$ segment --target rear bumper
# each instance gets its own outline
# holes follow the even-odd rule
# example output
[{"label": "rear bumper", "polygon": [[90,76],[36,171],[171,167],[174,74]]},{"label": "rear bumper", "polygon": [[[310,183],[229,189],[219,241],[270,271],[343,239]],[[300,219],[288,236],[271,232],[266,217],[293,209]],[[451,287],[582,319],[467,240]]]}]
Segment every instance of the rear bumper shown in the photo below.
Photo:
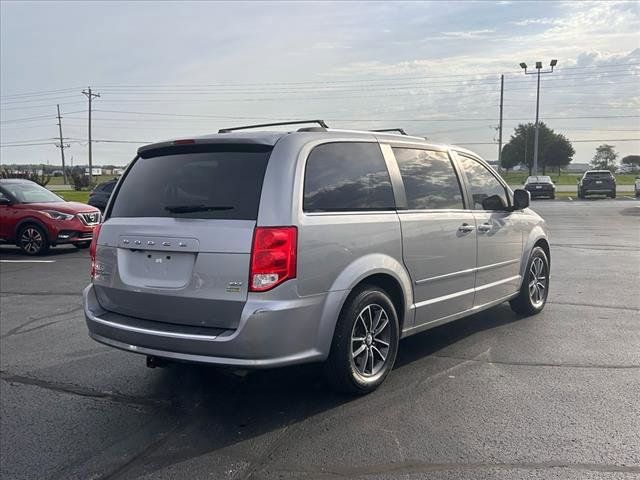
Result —
[{"label": "rear bumper", "polygon": [[[192,327],[142,320],[112,313],[103,309],[98,302],[92,284],[83,291],[85,317],[90,336],[98,342],[130,352],[184,361],[231,366],[242,368],[269,368],[325,360],[328,354],[336,318],[326,309],[344,295],[341,291],[290,300],[249,299],[244,307],[239,326],[236,330]],[[322,325],[325,320],[334,325]]]},{"label": "rear bumper", "polygon": [[531,194],[529,195],[533,198],[538,197],[550,197],[555,195],[555,190],[552,188],[545,188],[539,189],[531,188],[524,188]]},{"label": "rear bumper", "polygon": [[616,191],[615,187],[597,188],[584,188],[583,186],[583,194],[585,195],[589,195],[596,194],[594,195],[603,194],[608,194],[615,193]]}]

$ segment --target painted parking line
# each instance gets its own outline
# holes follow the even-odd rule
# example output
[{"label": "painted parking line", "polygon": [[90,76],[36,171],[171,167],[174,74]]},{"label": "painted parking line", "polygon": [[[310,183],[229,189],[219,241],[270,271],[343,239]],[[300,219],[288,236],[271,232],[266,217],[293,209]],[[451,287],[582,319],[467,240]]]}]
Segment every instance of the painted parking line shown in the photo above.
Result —
[{"label": "painted parking line", "polygon": [[55,260],[0,260],[0,263],[55,263]]}]

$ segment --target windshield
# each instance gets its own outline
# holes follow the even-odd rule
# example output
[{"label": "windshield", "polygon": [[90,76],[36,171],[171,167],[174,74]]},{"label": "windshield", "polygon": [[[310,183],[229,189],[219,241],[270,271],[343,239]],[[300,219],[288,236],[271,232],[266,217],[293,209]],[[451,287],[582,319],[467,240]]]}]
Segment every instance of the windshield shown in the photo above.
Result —
[{"label": "windshield", "polygon": [[256,220],[261,189],[271,147],[251,145],[217,145],[211,147],[211,151],[166,155],[137,159],[118,189],[110,217],[165,217],[186,218]]},{"label": "windshield", "polygon": [[21,203],[51,203],[64,201],[63,199],[45,188],[35,183],[29,182],[30,183],[25,182],[23,183],[9,183],[3,184],[3,188],[19,201]]}]

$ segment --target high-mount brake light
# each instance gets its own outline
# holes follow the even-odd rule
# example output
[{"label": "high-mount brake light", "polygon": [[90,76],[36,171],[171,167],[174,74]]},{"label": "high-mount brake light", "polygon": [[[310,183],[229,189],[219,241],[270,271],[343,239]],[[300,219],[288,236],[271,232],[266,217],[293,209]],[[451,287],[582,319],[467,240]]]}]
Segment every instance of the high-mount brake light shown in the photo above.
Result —
[{"label": "high-mount brake light", "polygon": [[91,261],[90,272],[90,277],[92,281],[95,279],[97,271],[97,263],[96,259],[97,253],[97,242],[101,227],[101,224],[99,224],[94,227],[90,246],[89,251]]},{"label": "high-mount brake light", "polygon": [[296,277],[297,253],[297,227],[256,227],[254,233],[250,263],[249,291],[256,292],[263,292],[271,289],[285,281]]},{"label": "high-mount brake light", "polygon": [[183,139],[181,140],[176,140],[172,143],[175,145],[188,145],[197,143],[192,139]]}]

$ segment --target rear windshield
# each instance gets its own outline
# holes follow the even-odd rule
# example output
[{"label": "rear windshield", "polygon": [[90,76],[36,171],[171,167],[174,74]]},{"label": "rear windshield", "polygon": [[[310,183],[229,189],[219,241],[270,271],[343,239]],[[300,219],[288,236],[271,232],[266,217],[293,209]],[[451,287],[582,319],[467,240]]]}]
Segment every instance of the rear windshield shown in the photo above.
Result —
[{"label": "rear windshield", "polygon": [[224,145],[211,147],[216,150],[201,152],[173,152],[169,155],[155,156],[148,158],[138,158],[128,172],[116,194],[110,216],[115,217],[157,217],[256,220],[262,185],[271,147]]},{"label": "rear windshield", "polygon": [[552,179],[548,176],[531,176],[527,178],[526,182],[529,183],[550,183]]},{"label": "rear windshield", "polygon": [[611,172],[586,172],[585,176],[591,178],[608,178],[612,177],[612,176]]}]

